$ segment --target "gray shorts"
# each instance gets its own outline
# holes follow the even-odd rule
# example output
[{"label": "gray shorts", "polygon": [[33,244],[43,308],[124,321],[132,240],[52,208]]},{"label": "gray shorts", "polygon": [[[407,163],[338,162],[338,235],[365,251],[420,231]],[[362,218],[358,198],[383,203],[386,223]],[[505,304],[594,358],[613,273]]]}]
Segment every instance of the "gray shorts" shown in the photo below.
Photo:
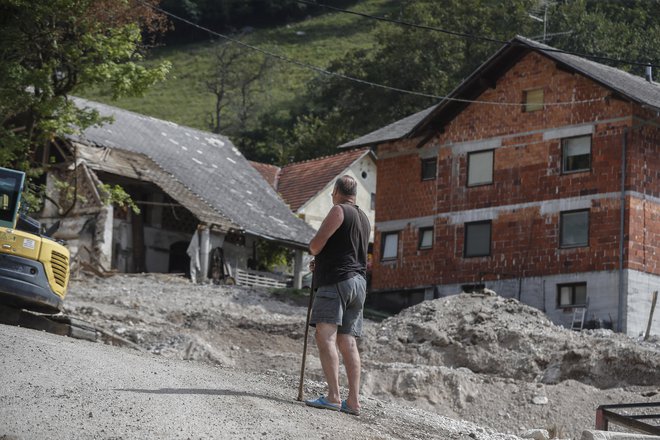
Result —
[{"label": "gray shorts", "polygon": [[310,321],[310,325],[314,326],[318,323],[324,323],[337,324],[339,334],[349,334],[359,338],[362,334],[363,308],[366,296],[366,280],[360,275],[356,275],[355,277],[345,280],[333,285],[327,285],[318,287],[315,294]]}]

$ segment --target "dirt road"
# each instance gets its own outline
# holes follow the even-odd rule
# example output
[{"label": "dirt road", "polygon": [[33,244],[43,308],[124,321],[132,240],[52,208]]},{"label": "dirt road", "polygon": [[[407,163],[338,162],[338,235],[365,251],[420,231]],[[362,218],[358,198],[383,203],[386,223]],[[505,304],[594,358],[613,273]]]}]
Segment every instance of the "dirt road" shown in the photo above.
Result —
[{"label": "dirt road", "polygon": [[[84,438],[205,438],[254,438],[266,431],[266,438],[320,438],[330,427],[341,427],[343,438],[465,438],[507,438],[492,433],[521,434],[538,427],[565,439],[579,439],[583,430],[593,428],[596,407],[601,404],[656,401],[660,395],[660,340],[656,337],[646,343],[604,330],[573,332],[554,325],[540,312],[509,298],[462,295],[424,302],[382,322],[365,322],[365,336],[360,342],[363,358],[363,391],[366,413],[358,420],[348,420],[337,414],[318,414],[293,402],[297,389],[306,307],[262,289],[193,285],[183,278],[155,274],[84,279],[73,282],[66,302],[67,314],[91,323],[138,349],[117,348],[0,327],[2,360],[0,367],[0,434],[20,434],[22,438],[46,438],[51,427],[68,430],[83,426]],[[322,374],[314,342],[310,340],[306,395],[314,396],[322,392]],[[7,420],[14,431],[2,432]]]},{"label": "dirt road", "polygon": [[297,390],[295,378],[271,371],[260,374],[191,361],[171,359],[145,352],[66,338],[32,330],[0,325],[0,343],[2,380],[0,384],[0,439],[197,439],[221,438],[234,439],[401,439],[514,440],[518,437],[494,433],[466,422],[459,422],[421,410],[384,403],[373,399],[365,400],[365,414],[359,417],[309,408],[294,400]]}]

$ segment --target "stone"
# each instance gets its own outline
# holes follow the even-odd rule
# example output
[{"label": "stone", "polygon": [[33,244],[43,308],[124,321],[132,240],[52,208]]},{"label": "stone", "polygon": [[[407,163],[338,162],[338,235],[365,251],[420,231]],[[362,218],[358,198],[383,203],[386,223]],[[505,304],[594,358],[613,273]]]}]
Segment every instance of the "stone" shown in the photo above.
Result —
[{"label": "stone", "polygon": [[532,398],[532,403],[536,405],[544,405],[548,404],[549,400],[548,400],[547,396],[541,395],[537,395]]},{"label": "stone", "polygon": [[549,440],[549,433],[547,430],[543,429],[531,429],[526,431],[520,435],[521,438],[537,440]]}]

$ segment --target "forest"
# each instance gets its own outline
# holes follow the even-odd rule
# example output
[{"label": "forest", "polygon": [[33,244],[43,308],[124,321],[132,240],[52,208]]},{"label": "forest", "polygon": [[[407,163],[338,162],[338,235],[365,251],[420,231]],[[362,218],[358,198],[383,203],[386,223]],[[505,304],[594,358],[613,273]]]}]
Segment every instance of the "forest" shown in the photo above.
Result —
[{"label": "forest", "polygon": [[387,0],[37,0],[0,0],[0,38],[4,43],[0,49],[0,165],[35,170],[31,163],[31,152],[54,136],[101,122],[96,114],[74,108],[66,97],[76,95],[231,137],[247,158],[279,165],[334,153],[341,144],[436,103],[516,34],[643,76],[645,65],[660,67],[660,0],[431,0],[399,1]]}]

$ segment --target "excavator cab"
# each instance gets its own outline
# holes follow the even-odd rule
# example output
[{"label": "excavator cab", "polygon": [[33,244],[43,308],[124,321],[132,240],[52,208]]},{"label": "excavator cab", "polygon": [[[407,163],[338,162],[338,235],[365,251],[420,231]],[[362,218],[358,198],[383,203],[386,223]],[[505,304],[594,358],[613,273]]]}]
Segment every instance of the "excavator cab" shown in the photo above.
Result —
[{"label": "excavator cab", "polygon": [[56,313],[61,312],[69,278],[69,251],[63,244],[41,234],[39,222],[19,215],[21,195],[25,181],[25,173],[15,170],[0,168],[0,303],[13,307],[45,313]]},{"label": "excavator cab", "polygon": [[0,227],[8,228],[12,229],[16,227],[21,194],[24,184],[25,176],[22,172],[0,168]]}]

